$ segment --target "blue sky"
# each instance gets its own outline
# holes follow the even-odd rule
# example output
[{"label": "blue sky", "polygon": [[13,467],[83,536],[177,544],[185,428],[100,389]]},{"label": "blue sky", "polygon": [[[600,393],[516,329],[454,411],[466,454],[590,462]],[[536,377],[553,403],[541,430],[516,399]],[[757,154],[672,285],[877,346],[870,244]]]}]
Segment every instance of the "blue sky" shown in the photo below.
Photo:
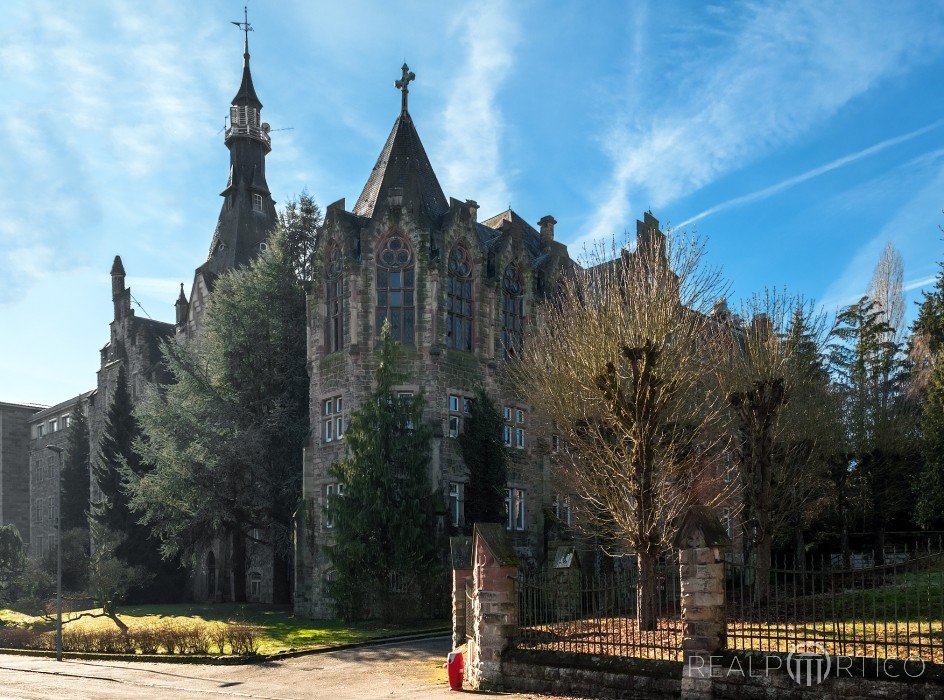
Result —
[{"label": "blue sky", "polygon": [[[558,218],[557,234],[577,254],[586,242],[628,230],[648,207],[663,223],[693,227],[709,241],[710,259],[724,269],[736,298],[775,284],[816,299],[831,310],[860,296],[884,244],[891,239],[904,255],[909,302],[930,282],[944,253],[937,226],[944,222],[944,5],[940,2],[621,2],[302,2],[250,0],[252,70],[266,119],[276,131],[268,164],[268,181],[278,203],[306,189],[323,205],[345,197],[352,206],[398,113],[399,97],[392,84],[405,57],[417,75],[410,94],[410,110],[447,196],[479,201],[483,218],[511,206],[532,223],[548,212]],[[15,1],[6,3],[0,35],[0,66],[7,107],[0,116],[0,400],[53,403],[93,387],[111,313],[108,271],[114,254],[122,254],[133,295],[153,318],[171,321],[177,288],[206,257],[229,163],[219,130],[239,81],[242,35],[228,22],[242,18],[242,2]]]}]

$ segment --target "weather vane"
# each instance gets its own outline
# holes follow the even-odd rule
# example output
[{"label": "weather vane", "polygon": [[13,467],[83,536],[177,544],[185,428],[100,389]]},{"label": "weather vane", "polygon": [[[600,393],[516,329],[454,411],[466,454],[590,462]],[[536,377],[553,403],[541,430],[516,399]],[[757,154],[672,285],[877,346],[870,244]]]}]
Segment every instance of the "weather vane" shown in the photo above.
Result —
[{"label": "weather vane", "polygon": [[231,21],[231,23],[243,31],[245,35],[245,52],[248,56],[248,33],[255,30],[248,21],[248,6],[244,4],[244,18],[243,22]]},{"label": "weather vane", "polygon": [[404,62],[402,66],[402,75],[401,79],[395,81],[395,87],[401,90],[402,96],[402,112],[406,114],[407,110],[408,92],[409,94],[408,84],[415,79],[415,73],[409,71],[408,65]]}]

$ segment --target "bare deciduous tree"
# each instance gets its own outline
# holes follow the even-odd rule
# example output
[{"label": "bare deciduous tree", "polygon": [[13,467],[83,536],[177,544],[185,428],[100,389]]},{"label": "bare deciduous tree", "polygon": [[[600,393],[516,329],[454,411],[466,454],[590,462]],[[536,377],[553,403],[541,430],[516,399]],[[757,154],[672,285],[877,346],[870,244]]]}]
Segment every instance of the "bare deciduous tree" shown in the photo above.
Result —
[{"label": "bare deciduous tree", "polygon": [[881,310],[884,322],[889,326],[889,336],[886,340],[890,342],[902,342],[906,330],[904,322],[905,306],[903,291],[903,274],[904,270],[902,256],[890,240],[886,245],[874,270],[867,294],[875,303],[878,309]]},{"label": "bare deciduous tree", "polygon": [[563,279],[555,304],[548,305],[543,323],[532,325],[521,358],[510,369],[530,399],[555,421],[566,448],[559,463],[557,481],[566,481],[578,497],[578,525],[611,546],[635,552],[639,568],[637,610],[639,629],[652,630],[657,626],[656,560],[672,537],[682,515],[694,502],[713,503],[720,499],[723,485],[718,476],[720,430],[716,429],[724,408],[723,399],[706,381],[706,363],[717,326],[706,313],[720,292],[720,276],[703,265],[703,244],[687,236],[651,230],[640,236],[634,252],[601,246],[587,254],[586,267]]},{"label": "bare deciduous tree", "polygon": [[[819,412],[813,400],[788,411],[788,403],[805,395],[813,363],[819,363],[823,333],[823,318],[800,299],[777,290],[770,290],[761,295],[754,295],[743,303],[740,315],[746,321],[733,323],[724,337],[723,352],[712,365],[720,385],[724,388],[731,411],[731,426],[738,466],[740,499],[743,505],[742,523],[746,553],[756,566],[755,597],[765,599],[768,593],[771,551],[774,537],[816,497],[814,480],[804,479],[802,473],[787,473],[787,469],[807,468],[809,461],[798,459],[803,453],[812,454],[814,435],[809,429]],[[801,362],[801,353],[809,357]]]}]

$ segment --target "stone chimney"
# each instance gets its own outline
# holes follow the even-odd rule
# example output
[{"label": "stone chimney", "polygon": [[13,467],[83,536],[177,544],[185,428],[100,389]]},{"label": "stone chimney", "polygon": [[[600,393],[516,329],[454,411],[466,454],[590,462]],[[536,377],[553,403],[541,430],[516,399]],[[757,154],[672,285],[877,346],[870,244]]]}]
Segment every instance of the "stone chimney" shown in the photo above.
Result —
[{"label": "stone chimney", "polygon": [[479,207],[478,203],[474,200],[468,199],[470,200],[466,200],[466,204],[469,210],[471,219],[477,223],[477,216]]},{"label": "stone chimney", "polygon": [[125,287],[126,274],[120,256],[116,255],[110,272],[112,283],[112,297],[114,309],[114,319],[118,320],[126,315],[125,311],[130,311],[130,293]]},{"label": "stone chimney", "polygon": [[539,221],[540,231],[540,239],[541,247],[544,249],[548,248],[554,240],[554,229],[557,222],[552,215],[546,215]]}]

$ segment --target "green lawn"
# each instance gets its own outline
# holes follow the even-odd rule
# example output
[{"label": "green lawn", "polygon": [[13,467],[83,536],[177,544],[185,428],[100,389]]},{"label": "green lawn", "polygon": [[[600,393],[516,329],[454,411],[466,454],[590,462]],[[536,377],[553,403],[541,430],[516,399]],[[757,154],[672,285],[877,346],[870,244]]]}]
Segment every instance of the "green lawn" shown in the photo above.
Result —
[{"label": "green lawn", "polygon": [[[371,624],[349,625],[340,622],[311,620],[294,616],[289,608],[252,604],[168,604],[162,605],[127,606],[119,608],[119,618],[130,627],[164,620],[218,622],[239,621],[257,626],[261,632],[259,653],[269,654],[292,649],[308,649],[364,641],[381,637],[447,628],[450,624],[445,620],[421,622],[402,626],[384,626]],[[44,631],[54,629],[55,622],[42,617],[32,617],[9,610],[0,610],[0,622]],[[116,627],[109,618],[82,618],[67,623],[66,629]],[[65,616],[66,620],[76,618],[80,613],[76,612]]]}]

